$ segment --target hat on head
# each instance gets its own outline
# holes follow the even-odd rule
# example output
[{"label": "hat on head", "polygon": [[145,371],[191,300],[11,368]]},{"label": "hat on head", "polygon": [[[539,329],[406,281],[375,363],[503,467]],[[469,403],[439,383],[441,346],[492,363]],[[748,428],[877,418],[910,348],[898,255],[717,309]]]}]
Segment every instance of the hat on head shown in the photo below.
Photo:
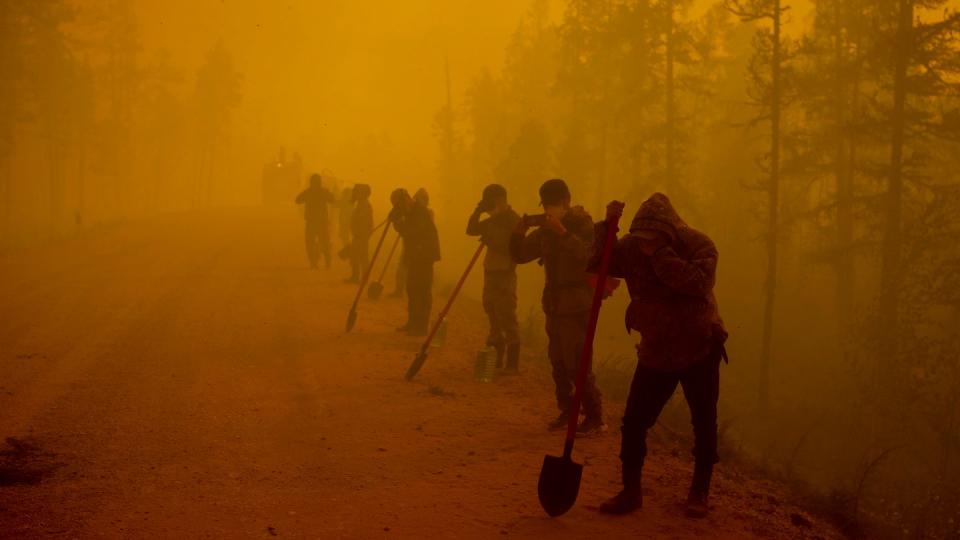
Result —
[{"label": "hat on head", "polygon": [[482,199],[488,202],[492,202],[499,198],[504,198],[508,195],[506,189],[500,184],[493,183],[485,187],[482,194]]},{"label": "hat on head", "polygon": [[405,188],[397,188],[391,193],[390,198],[391,204],[394,206],[398,206],[401,200],[406,197],[409,197],[409,194]]},{"label": "hat on head", "polygon": [[364,199],[369,197],[371,193],[371,189],[369,185],[365,184],[355,184],[352,191],[353,200],[357,200]]},{"label": "hat on head", "polygon": [[542,205],[553,205],[560,204],[562,201],[571,197],[570,191],[565,181],[561,179],[551,179],[542,184],[539,190],[539,193]]}]

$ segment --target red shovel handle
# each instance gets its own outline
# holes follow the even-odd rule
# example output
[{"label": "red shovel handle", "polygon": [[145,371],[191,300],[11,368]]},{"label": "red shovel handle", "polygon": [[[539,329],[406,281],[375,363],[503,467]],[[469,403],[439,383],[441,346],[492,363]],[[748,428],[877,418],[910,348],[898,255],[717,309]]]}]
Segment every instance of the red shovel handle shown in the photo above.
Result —
[{"label": "red shovel handle", "polygon": [[467,266],[454,288],[447,302],[439,314],[432,327],[421,348],[421,352],[428,350],[441,324],[449,312],[472,269],[475,265],[481,254],[485,246],[482,242],[475,251]]},{"label": "red shovel handle", "polygon": [[575,438],[583,390],[592,362],[593,345],[599,313],[605,292],[605,285],[609,269],[611,256],[616,243],[620,216],[611,216],[606,219],[606,235],[602,249],[600,264],[597,275],[597,285],[595,289],[577,376],[575,390],[569,411],[569,416],[564,454],[569,459]]}]

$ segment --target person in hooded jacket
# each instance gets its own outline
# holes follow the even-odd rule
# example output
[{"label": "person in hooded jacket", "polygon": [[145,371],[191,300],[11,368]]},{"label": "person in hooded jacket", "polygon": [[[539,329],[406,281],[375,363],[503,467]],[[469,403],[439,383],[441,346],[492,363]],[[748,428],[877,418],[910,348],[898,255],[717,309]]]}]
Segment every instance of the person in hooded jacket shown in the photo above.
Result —
[{"label": "person in hooded jacket", "polygon": [[[708,511],[707,500],[713,468],[717,460],[717,406],[719,394],[719,364],[725,356],[724,343],[727,337],[714,294],[718,253],[709,236],[688,226],[678,215],[667,196],[656,192],[642,204],[630,226],[629,233],[618,240],[611,255],[610,276],[625,279],[631,300],[625,316],[627,329],[639,331],[642,339],[637,346],[638,360],[622,422],[621,458],[623,490],[600,506],[600,512],[615,514],[628,513],[642,506],[641,473],[647,451],[646,435],[679,383],[690,410],[695,439],[693,452],[695,460],[694,474],[687,502],[687,512],[692,517],[703,517]],[[613,202],[607,208],[608,217],[622,215],[623,203]],[[606,237],[606,226],[604,222],[596,225],[595,230],[598,246]],[[599,246],[590,262],[593,268],[599,266]]]},{"label": "person in hooded jacket", "polygon": [[[527,216],[520,220],[510,239],[510,251],[514,261],[520,265],[539,260],[545,271],[545,282],[542,297],[542,307],[545,315],[548,340],[548,354],[551,363],[559,415],[547,426],[552,430],[565,429],[571,414],[579,417],[580,411],[570,411],[580,359],[584,344],[593,296],[593,290],[587,274],[587,265],[593,252],[594,230],[592,218],[582,206],[572,206],[570,189],[562,179],[550,179],[541,186],[539,192],[545,214],[540,218],[542,222],[535,230],[527,234],[532,225]],[[591,368],[585,381],[582,408],[585,417],[578,427],[578,432],[584,434],[604,432],[606,428],[602,415],[602,399]]]},{"label": "person in hooded jacket", "polygon": [[432,291],[435,263],[441,259],[438,232],[433,219],[433,213],[427,206],[426,191],[416,201],[404,188],[398,188],[391,195],[392,210],[388,218],[402,238],[404,259],[406,266],[406,289],[408,301],[408,321],[397,330],[412,336],[423,336],[427,334],[432,307]]}]

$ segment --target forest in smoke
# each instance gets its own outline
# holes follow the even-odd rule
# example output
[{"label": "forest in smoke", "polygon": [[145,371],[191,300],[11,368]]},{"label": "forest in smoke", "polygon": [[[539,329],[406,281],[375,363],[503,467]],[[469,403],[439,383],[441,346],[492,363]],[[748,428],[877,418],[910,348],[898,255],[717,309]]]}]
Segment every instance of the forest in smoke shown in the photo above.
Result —
[{"label": "forest in smoke", "polygon": [[[575,199],[599,219],[609,199],[625,200],[628,215],[654,190],[668,193],[687,222],[713,236],[721,253],[717,296],[730,332],[730,364],[722,370],[721,429],[725,455],[743,457],[818,494],[826,510],[851,524],[874,521],[909,537],[960,537],[960,43],[960,14],[945,0],[582,0],[494,3],[474,20],[455,21],[489,31],[505,27],[503,42],[484,40],[483,32],[428,32],[421,47],[376,41],[378,21],[403,7],[359,10],[334,1],[317,10],[318,28],[292,34],[325,50],[317,61],[267,50],[236,56],[244,44],[211,34],[187,68],[177,63],[187,53],[148,47],[151,7],[123,1],[90,2],[1,0],[0,5],[0,249],[12,249],[151,214],[229,204],[258,204],[261,168],[281,146],[302,154],[309,167],[330,171],[342,182],[370,182],[383,209],[387,190],[400,184],[431,189],[445,249],[445,265],[457,266],[469,247],[459,238],[482,187],[493,181],[505,184],[518,211],[534,212],[539,182],[555,176],[569,180]],[[631,346],[619,320],[627,301],[622,292],[605,306],[596,369],[609,394],[631,373]],[[240,58],[271,59],[293,71],[314,64],[311,76],[267,81],[252,78]],[[334,22],[370,20],[361,46]],[[421,88],[388,68],[399,63],[411,80],[426,76],[434,90],[416,104]],[[397,112],[387,128],[379,123],[392,94]],[[337,73],[363,73],[366,68],[387,74],[338,81]],[[251,28],[272,9],[260,7],[245,15]],[[415,2],[401,21],[419,17],[430,3]],[[684,429],[685,413],[677,403],[668,421]],[[434,54],[419,64],[403,57],[427,50]],[[350,66],[325,70],[341,54]],[[367,94],[378,96],[366,111],[359,104]],[[528,287],[530,306],[540,284]],[[338,112],[337,95],[351,105]]]}]

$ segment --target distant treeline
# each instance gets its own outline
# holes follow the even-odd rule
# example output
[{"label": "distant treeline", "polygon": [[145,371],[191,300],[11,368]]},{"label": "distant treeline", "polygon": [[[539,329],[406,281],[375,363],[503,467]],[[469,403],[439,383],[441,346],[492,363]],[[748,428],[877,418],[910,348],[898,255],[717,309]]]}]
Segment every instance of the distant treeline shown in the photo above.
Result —
[{"label": "distant treeline", "polygon": [[215,179],[224,176],[222,155],[231,114],[241,100],[241,78],[229,54],[219,44],[212,47],[197,73],[185,74],[171,64],[167,53],[142,50],[132,3],[125,1],[108,1],[81,8],[65,0],[24,1],[4,0],[0,2],[0,247],[68,232],[79,226],[147,214],[158,210],[210,203],[215,189]]}]

